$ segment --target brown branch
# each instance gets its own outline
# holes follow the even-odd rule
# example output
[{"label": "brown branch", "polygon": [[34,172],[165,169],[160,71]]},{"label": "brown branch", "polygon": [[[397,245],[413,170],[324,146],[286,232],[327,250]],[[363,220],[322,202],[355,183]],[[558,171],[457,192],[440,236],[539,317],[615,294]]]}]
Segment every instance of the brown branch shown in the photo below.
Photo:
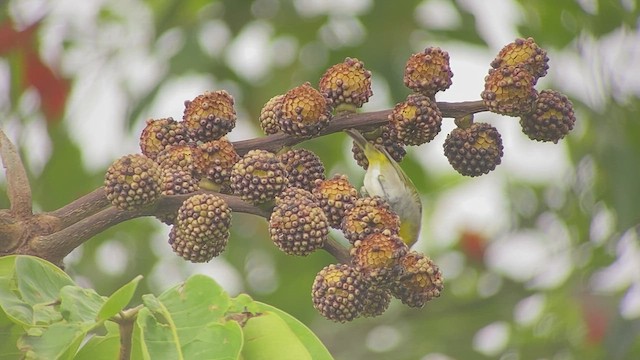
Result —
[{"label": "brown branch", "polygon": [[[388,120],[388,116],[392,110],[388,109],[379,111],[353,114],[341,114],[334,117],[328,126],[318,136],[326,135],[342,131],[349,128],[357,128],[362,130],[366,130],[375,128],[385,124]],[[234,142],[234,147],[239,154],[243,155],[251,149],[260,149],[272,151],[277,151],[285,146],[292,146],[309,139],[293,137],[283,134],[270,135],[270,136]],[[447,102],[437,102],[438,106],[444,118],[458,118],[470,114],[486,111],[488,110],[481,100],[476,101],[471,101],[451,103]]]},{"label": "brown branch", "polygon": [[[163,197],[152,206],[141,209],[125,211],[114,208],[107,200],[102,187],[48,214],[59,219],[59,231],[50,234],[36,237],[30,245],[29,252],[58,263],[74,249],[93,236],[121,222],[139,217],[176,211],[183,201],[194,194]],[[341,114],[335,117],[319,136],[330,134],[350,128],[365,130],[376,128],[386,123],[391,109],[373,112],[350,114]],[[307,140],[307,138],[298,138],[280,134],[234,142],[234,146],[237,152],[242,155],[252,149],[262,149],[276,151],[285,146],[291,146]],[[487,110],[481,100],[455,103],[439,102],[438,106],[444,117],[458,118],[465,115]],[[233,211],[252,214],[266,218],[270,216],[269,212],[249,204],[234,196],[221,194],[216,194],[225,199]],[[330,239],[323,248],[341,262],[348,262],[349,257],[348,250],[334,239]]]},{"label": "brown branch", "polygon": [[122,311],[117,315],[110,319],[119,325],[120,335],[120,343],[119,360],[129,360],[131,356],[133,332],[134,324],[139,312],[143,307],[141,304],[136,307]]},{"label": "brown branch", "polygon": [[[110,206],[101,187],[92,192],[48,214],[60,218],[60,226],[64,228],[100,211]],[[377,127],[384,124],[392,110],[388,109],[374,112],[351,114],[341,114],[334,118],[320,136],[338,132],[348,128],[358,128],[364,130]],[[308,139],[291,137],[283,134],[276,134],[269,136],[234,142],[234,147],[238,153],[242,155],[252,149],[260,149],[276,151],[285,146],[292,146]],[[455,103],[437,102],[444,117],[450,117],[457,118],[472,113],[487,111],[481,100]]]},{"label": "brown branch", "polygon": [[[112,206],[106,208],[58,231],[49,235],[36,237],[30,244],[29,253],[46,259],[55,263],[60,263],[64,257],[87,240],[113,226],[125,221],[140,217],[176,211],[185,200],[196,193],[185,195],[164,196],[152,206],[141,209],[131,210],[120,210]],[[214,193],[226,201],[233,211],[251,214],[267,219],[271,216],[269,212],[245,202],[236,196]],[[342,262],[348,262],[349,256],[347,249],[335,240],[329,238],[324,249]],[[95,196],[103,189],[96,189],[91,196]],[[204,193],[208,191],[199,191],[198,193]]]},{"label": "brown branch", "polygon": [[131,358],[132,342],[134,324],[135,318],[128,321],[124,321],[119,324],[120,336],[120,341],[119,360],[128,360]]},{"label": "brown branch", "polygon": [[48,214],[59,218],[61,228],[65,228],[85,218],[105,209],[111,205],[104,193],[103,187],[100,187],[91,192],[56,210]]},{"label": "brown branch", "polygon": [[28,178],[24,166],[16,148],[4,132],[0,128],[0,154],[6,174],[8,196],[11,206],[11,212],[15,218],[27,218],[32,216],[32,196]]},{"label": "brown branch", "polygon": [[326,241],[323,249],[336,258],[339,263],[348,264],[351,262],[350,257],[349,249],[342,245],[336,240],[333,237],[329,236]]},{"label": "brown branch", "polygon": [[[94,214],[76,222],[52,234],[36,237],[30,244],[29,253],[42,257],[57,264],[73,250],[92,237],[117,224],[135,218],[176,211],[187,198],[197,193],[204,193],[208,191],[199,191],[199,192],[183,195],[164,196],[151,206],[140,209],[130,210],[120,210],[110,205],[106,208]],[[269,213],[243,201],[239,197],[215,193],[224,199],[233,211],[251,214],[267,218]],[[91,193],[95,196],[104,190],[98,189]]]}]

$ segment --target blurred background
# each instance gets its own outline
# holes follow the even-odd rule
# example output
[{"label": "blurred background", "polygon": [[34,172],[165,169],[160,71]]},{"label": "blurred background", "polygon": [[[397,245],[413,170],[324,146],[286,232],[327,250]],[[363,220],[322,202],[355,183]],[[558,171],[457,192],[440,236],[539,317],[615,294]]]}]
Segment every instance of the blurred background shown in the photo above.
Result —
[{"label": "blurred background", "polygon": [[[490,62],[501,47],[519,37],[533,37],[549,54],[550,73],[538,82],[537,89],[553,88],[568,95],[576,108],[576,129],[557,144],[533,142],[521,133],[518,119],[487,113],[477,114],[476,120],[494,124],[503,136],[505,156],[496,170],[479,178],[463,178],[449,166],[441,146],[454,121],[445,118],[442,133],[431,143],[411,148],[402,165],[421,191],[425,208],[423,232],[416,248],[432,257],[445,273],[445,292],[422,309],[409,309],[395,300],[383,316],[340,325],[324,319],[312,308],[310,290],[316,271],[335,260],[322,251],[302,259],[281,254],[269,241],[266,219],[234,213],[231,241],[224,255],[206,264],[188,264],[173,254],[167,243],[168,227],[151,218],[136,219],[112,228],[89,241],[66,258],[67,270],[81,283],[107,295],[139,273],[145,276],[140,293],[160,292],[196,272],[212,276],[233,294],[243,292],[291,313],[313,329],[337,359],[640,359],[640,246],[638,238],[640,215],[640,42],[639,3],[634,0],[506,0],[484,1],[262,0],[250,1],[152,0],[7,0],[0,2],[0,125],[19,148],[29,172],[37,211],[51,211],[101,186],[105,169],[115,158],[138,151],[137,138],[147,118],[182,117],[183,102],[207,90],[227,89],[235,98],[239,124],[229,138],[239,140],[262,136],[257,118],[264,102],[308,80],[314,85],[327,68],[348,56],[360,59],[373,74],[373,96],[363,111],[387,109],[410,93],[402,84],[403,66],[410,55],[432,45],[450,52],[454,86],[437,96],[438,101],[479,100]],[[364,173],[351,157],[351,144],[342,133],[302,143],[322,157],[328,174],[345,173],[358,187]],[[0,177],[0,207],[8,208],[4,173]]]}]

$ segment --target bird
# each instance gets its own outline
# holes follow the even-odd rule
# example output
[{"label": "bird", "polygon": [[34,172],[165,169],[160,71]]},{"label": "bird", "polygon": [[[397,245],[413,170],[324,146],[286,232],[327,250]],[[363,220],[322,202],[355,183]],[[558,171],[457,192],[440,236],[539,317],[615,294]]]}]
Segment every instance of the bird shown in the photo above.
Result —
[{"label": "bird", "polygon": [[419,239],[422,219],[422,203],[418,192],[414,184],[399,165],[384,148],[379,148],[369,141],[356,129],[347,129],[343,130],[354,140],[355,145],[361,149],[368,161],[369,165],[363,180],[363,188],[368,196],[379,196],[388,202],[391,208],[400,217],[400,228],[399,235],[410,248]]}]

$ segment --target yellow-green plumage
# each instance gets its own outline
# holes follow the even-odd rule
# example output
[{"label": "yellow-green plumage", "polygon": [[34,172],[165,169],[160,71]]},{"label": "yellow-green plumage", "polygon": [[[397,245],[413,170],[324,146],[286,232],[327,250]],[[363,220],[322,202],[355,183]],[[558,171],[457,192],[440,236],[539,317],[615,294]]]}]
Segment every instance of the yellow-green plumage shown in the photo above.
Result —
[{"label": "yellow-green plumage", "polygon": [[356,145],[362,149],[369,163],[364,179],[364,188],[370,196],[379,196],[386,200],[399,217],[401,222],[400,235],[405,243],[409,246],[413,245],[418,239],[420,232],[422,216],[422,206],[419,194],[411,180],[384,149],[379,149],[363,137],[361,133],[354,129],[348,129],[344,131],[352,137]]}]

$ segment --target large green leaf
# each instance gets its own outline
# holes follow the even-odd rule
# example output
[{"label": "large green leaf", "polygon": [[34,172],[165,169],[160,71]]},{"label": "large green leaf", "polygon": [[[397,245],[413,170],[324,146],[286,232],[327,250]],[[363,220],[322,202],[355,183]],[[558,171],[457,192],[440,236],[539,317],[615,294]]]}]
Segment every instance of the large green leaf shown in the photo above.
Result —
[{"label": "large green leaf", "polygon": [[52,303],[58,301],[60,290],[67,285],[74,285],[74,283],[68,275],[54,265],[40,258],[29,256],[17,256],[15,259],[15,270],[18,288],[21,296],[24,301],[31,305],[46,303]]},{"label": "large green leaf", "polygon": [[210,323],[205,327],[204,331],[200,332],[194,341],[184,346],[184,354],[186,359],[208,359],[219,360],[238,359],[243,345],[243,338],[242,329],[238,323],[234,321],[229,321],[224,323]]},{"label": "large green leaf", "polygon": [[267,360],[275,358],[285,360],[311,360],[312,356],[308,350],[288,325],[277,313],[267,311],[252,315],[246,322],[243,327],[244,341],[244,345],[242,349],[242,357],[246,360]]},{"label": "large green leaf", "polygon": [[88,339],[78,351],[73,360],[105,360],[118,358],[120,351],[120,336],[119,325],[111,321],[106,321],[103,326],[108,330],[105,336],[93,336]]},{"label": "large green leaf", "polygon": [[259,302],[255,302],[261,311],[269,312],[276,314],[284,321],[291,331],[304,346],[307,349],[313,360],[328,360],[333,358],[325,346],[313,332],[305,325],[294,317],[283,311],[270,305]]},{"label": "large green leaf", "polygon": [[69,322],[75,322],[84,323],[89,329],[96,324],[97,315],[100,309],[106,301],[106,297],[101,296],[92,289],[88,289],[75,286],[65,286],[60,293],[61,302],[60,305],[60,311],[65,320]]},{"label": "large green leaf", "polygon": [[[266,359],[276,354],[279,359],[285,358],[300,359],[307,358],[316,360],[333,359],[326,348],[313,332],[297,319],[283,311],[270,305],[255,301],[249,296],[245,294],[241,294],[231,300],[232,305],[229,310],[229,317],[234,317],[244,324],[244,342],[243,355],[246,360],[253,359]],[[287,349],[286,355],[282,353],[282,347]]]},{"label": "large green leaf", "polygon": [[79,323],[69,323],[59,322],[45,328],[32,328],[28,330],[26,334],[22,336],[18,342],[18,347],[22,352],[27,354],[27,358],[46,359],[71,359],[76,352],[86,334],[86,331],[83,325]]},{"label": "large green leaf", "polygon": [[73,360],[109,360],[118,358],[120,349],[120,337],[113,334],[106,336],[95,336],[89,339],[82,347],[75,356]]},{"label": "large green leaf", "polygon": [[182,284],[171,288],[158,297],[151,295],[143,295],[143,302],[146,307],[140,310],[136,323],[139,331],[138,344],[142,358],[160,358],[182,359],[189,358],[226,359],[236,359],[242,346],[242,333],[237,324],[225,321],[224,316],[230,305],[229,297],[215,281],[203,275],[194,275]]},{"label": "large green leaf", "polygon": [[[160,315],[156,312],[156,314],[152,313],[148,308],[144,308],[139,311],[136,321],[140,331],[139,344],[144,359],[153,359],[157,358],[184,359],[178,336],[175,327],[172,323],[168,323],[165,318],[159,320]],[[146,303],[149,302],[149,296],[145,296]]]},{"label": "large green leaf", "polygon": [[0,279],[0,306],[6,314],[7,317],[13,322],[25,326],[30,326],[33,322],[34,315],[32,307],[22,301],[16,292],[12,291],[10,280]]},{"label": "large green leaf", "polygon": [[226,312],[230,305],[230,300],[228,294],[212,279],[203,275],[193,275],[183,284],[176,286],[161,294],[158,298],[166,308],[170,314],[179,332],[180,337],[183,341],[188,342],[192,339],[198,336],[199,331],[198,327],[203,326],[211,322],[217,322],[221,320]]},{"label": "large green leaf", "polygon": [[36,257],[23,255],[14,255],[0,258],[0,305],[11,320],[25,326],[42,325],[51,323],[61,319],[57,306],[60,290],[65,286],[74,284],[67,274],[54,265],[42,259]]},{"label": "large green leaf", "polygon": [[20,354],[17,345],[17,341],[23,330],[21,326],[12,322],[0,306],[0,360],[11,360],[19,358]]}]

